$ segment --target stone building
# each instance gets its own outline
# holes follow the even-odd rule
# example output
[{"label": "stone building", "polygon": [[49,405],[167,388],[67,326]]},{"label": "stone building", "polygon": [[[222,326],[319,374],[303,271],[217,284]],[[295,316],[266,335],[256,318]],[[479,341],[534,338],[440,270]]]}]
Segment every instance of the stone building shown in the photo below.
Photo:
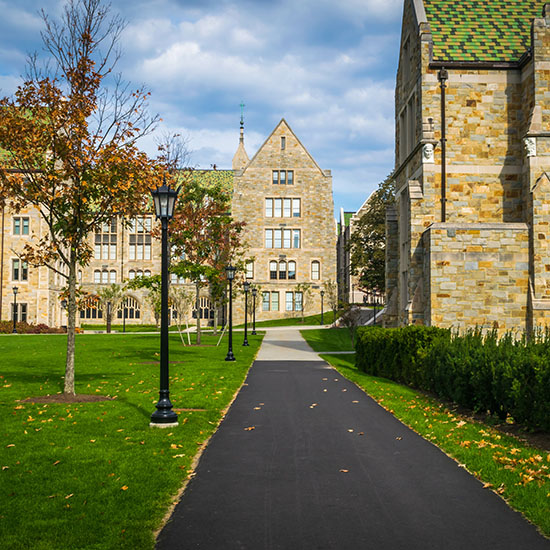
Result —
[{"label": "stone building", "polygon": [[[248,245],[245,278],[259,288],[260,302],[256,319],[277,318],[299,315],[303,309],[305,315],[321,312],[320,291],[327,280],[336,281],[336,231],[333,212],[332,179],[330,170],[322,170],[283,118],[250,161],[244,149],[242,129],[239,147],[233,161],[234,172],[232,214],[235,219],[246,222],[244,238]],[[242,316],[242,303],[236,305],[238,317]]]},{"label": "stone building", "polygon": [[[532,0],[487,0],[483,2],[447,2],[443,0],[405,0],[396,88],[396,208],[387,217],[387,260],[388,326],[414,323],[461,328],[477,326],[502,330],[528,329],[545,324],[550,316],[550,243],[548,230],[550,204],[550,98],[548,91],[550,76],[550,4]],[[440,76],[445,84],[445,100],[442,108]],[[442,126],[446,134],[446,142],[442,142]]]},{"label": "stone building", "polygon": [[[307,314],[320,311],[319,289],[327,279],[336,280],[336,236],[333,214],[332,183],[330,172],[321,170],[283,119],[251,161],[245,150],[242,124],[240,140],[231,170],[196,170],[193,176],[233,189],[232,216],[247,222],[245,238],[249,245],[247,270],[244,277],[259,288],[256,319],[263,319],[299,315],[302,307]],[[32,268],[23,263],[18,256],[27,242],[36,241],[48,231],[37,210],[30,208],[17,213],[3,210],[1,215],[0,236],[0,320],[13,319],[13,287],[17,287],[17,319],[57,326],[66,325],[66,314],[61,305],[60,296],[65,284],[64,278],[45,267]],[[106,284],[123,282],[141,275],[154,275],[161,272],[160,243],[150,232],[157,222],[153,213],[145,213],[125,225],[121,219],[114,219],[89,237],[93,252],[91,261],[77,273],[80,287],[91,295]],[[129,291],[125,307],[114,313],[113,323],[151,324],[156,321],[145,290]],[[77,317],[77,323],[105,323],[103,312],[91,301],[82,307]],[[213,319],[213,311],[207,288],[201,292],[199,311],[200,318]],[[234,310],[235,322],[241,322],[244,316],[243,299],[238,286]],[[171,274],[171,283],[193,291],[192,284]],[[298,286],[309,283],[310,291]]]}]

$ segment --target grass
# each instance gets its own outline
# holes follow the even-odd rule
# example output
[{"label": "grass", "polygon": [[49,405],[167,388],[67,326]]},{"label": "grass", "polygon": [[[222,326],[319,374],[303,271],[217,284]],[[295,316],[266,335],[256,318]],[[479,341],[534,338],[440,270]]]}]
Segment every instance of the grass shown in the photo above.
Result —
[{"label": "grass", "polygon": [[2,502],[0,509],[0,545],[4,549],[92,548],[97,549],[125,548],[150,549],[154,547],[154,531],[158,528],[183,483],[192,472],[194,457],[215,429],[236,391],[241,385],[261,341],[261,336],[249,336],[250,347],[234,346],[237,362],[226,363],[227,339],[218,348],[213,345],[217,337],[203,334],[203,347],[182,347],[178,335],[171,335],[170,361],[179,361],[169,366],[171,399],[175,409],[202,409],[179,412],[179,426],[171,429],[149,428],[149,418],[158,399],[159,373],[158,359],[159,335],[78,335],[76,339],[76,392],[112,396],[112,401],[69,404],[36,404],[19,402],[29,397],[62,392],[66,336],[58,335],[0,336],[0,413],[2,420],[0,428],[0,491]]},{"label": "grass", "polygon": [[[463,466],[483,483],[485,488],[494,491],[507,501],[511,507],[522,513],[546,535],[550,537],[550,452],[529,445],[514,437],[506,435],[487,424],[459,414],[451,407],[416,390],[389,380],[368,375],[356,368],[354,355],[337,355],[323,354],[323,358],[336,368],[340,373],[360,386],[383,407],[423,437],[436,445]],[[324,347],[324,351],[340,351],[342,343],[328,330],[326,337],[317,335],[315,331],[303,331],[302,335],[312,346]]]},{"label": "grass", "polygon": [[[160,328],[153,324],[131,324],[127,323],[125,327],[125,332],[160,332]],[[106,331],[106,324],[89,324],[81,324],[81,329],[89,331]],[[123,332],[123,324],[113,324],[111,327],[112,332]],[[171,325],[169,328],[170,331],[177,331],[178,330],[176,325]],[[181,329],[185,331],[185,325]],[[190,325],[191,329],[196,325]]]},{"label": "grass", "polygon": [[[304,316],[303,322],[301,315],[296,317],[292,317],[262,321],[256,321],[256,327],[275,327],[280,326],[321,325],[321,313],[314,315]],[[333,314],[332,310],[324,313],[323,318],[323,324],[331,324],[333,321]],[[248,321],[251,328],[252,322],[250,317]],[[243,328],[244,324],[237,326],[236,328]]]},{"label": "grass", "polygon": [[312,329],[301,332],[302,335],[307,341],[314,351],[318,352],[327,351],[353,351],[353,347],[351,343],[351,338],[350,331],[346,328],[332,328],[328,329]]}]

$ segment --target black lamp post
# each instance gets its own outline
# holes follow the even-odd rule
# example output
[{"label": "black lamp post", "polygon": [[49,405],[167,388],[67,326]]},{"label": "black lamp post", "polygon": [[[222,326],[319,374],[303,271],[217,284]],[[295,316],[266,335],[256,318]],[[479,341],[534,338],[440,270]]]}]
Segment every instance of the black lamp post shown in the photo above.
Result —
[{"label": "black lamp post", "polygon": [[235,276],[236,269],[234,266],[228,265],[226,269],[227,278],[229,282],[229,331],[228,348],[228,352],[225,361],[235,361],[235,358],[233,354],[232,343],[232,283]]},{"label": "black lamp post", "polygon": [[17,298],[18,287],[13,287],[13,295],[14,299],[13,304],[13,329],[12,333],[17,333],[16,327],[17,317]]},{"label": "black lamp post", "polygon": [[256,303],[257,289],[252,287],[252,291],[251,291],[253,299],[253,328],[251,333],[252,335],[256,335],[255,321],[256,319]]},{"label": "black lamp post", "polygon": [[172,409],[172,404],[169,397],[169,350],[168,311],[168,222],[173,216],[178,191],[170,188],[164,180],[162,186],[150,191],[154,202],[156,216],[161,222],[162,233],[161,250],[161,338],[160,361],[160,382],[159,401],[156,406],[156,410],[151,416],[150,426],[159,427],[170,427],[178,424],[178,416]]},{"label": "black lamp post", "polygon": [[248,292],[250,288],[250,284],[247,280],[243,283],[243,287],[245,295],[245,316],[244,337],[243,346],[249,346],[248,340],[247,337],[247,322],[248,300]]},{"label": "black lamp post", "polygon": [[321,325],[325,324],[324,323],[324,297],[325,291],[323,290],[320,291],[321,299]]}]

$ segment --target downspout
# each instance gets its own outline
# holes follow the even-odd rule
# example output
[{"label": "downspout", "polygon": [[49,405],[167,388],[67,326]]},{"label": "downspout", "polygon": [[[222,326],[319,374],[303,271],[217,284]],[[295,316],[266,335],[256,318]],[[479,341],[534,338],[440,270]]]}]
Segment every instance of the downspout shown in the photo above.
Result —
[{"label": "downspout", "polygon": [[446,145],[446,139],[445,100],[445,93],[446,85],[445,83],[448,78],[448,72],[443,66],[438,72],[438,79],[440,83],[441,93],[441,222],[446,223]]}]

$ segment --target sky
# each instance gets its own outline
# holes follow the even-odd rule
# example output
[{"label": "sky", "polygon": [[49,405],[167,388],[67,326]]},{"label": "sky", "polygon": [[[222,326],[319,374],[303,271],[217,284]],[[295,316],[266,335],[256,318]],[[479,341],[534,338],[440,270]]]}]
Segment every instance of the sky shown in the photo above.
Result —
[{"label": "sky", "polygon": [[[229,168],[239,140],[240,104],[244,102],[245,148],[251,158],[283,117],[321,168],[332,170],[335,210],[356,211],[394,167],[394,91],[397,68],[403,0],[195,0],[112,0],[110,9],[128,22],[119,42],[124,54],[116,67],[123,78],[150,91],[149,111],[162,117],[156,136],[168,131],[186,136],[191,154],[190,164],[197,168]],[[65,2],[56,0],[19,0],[15,3],[0,0],[0,95],[11,95],[21,81],[29,52],[44,56],[40,33],[45,25],[37,9],[42,8],[53,18],[60,17]],[[144,137],[139,146],[152,155],[156,154],[155,135]]]}]

